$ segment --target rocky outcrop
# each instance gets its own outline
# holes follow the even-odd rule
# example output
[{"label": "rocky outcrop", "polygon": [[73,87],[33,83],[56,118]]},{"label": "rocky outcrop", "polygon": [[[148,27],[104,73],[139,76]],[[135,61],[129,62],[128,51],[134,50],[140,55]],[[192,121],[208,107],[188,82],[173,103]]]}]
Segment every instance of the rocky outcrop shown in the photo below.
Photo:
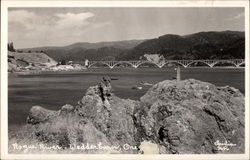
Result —
[{"label": "rocky outcrop", "polygon": [[[164,81],[155,85],[138,101],[121,99],[113,94],[109,78],[103,78],[102,82],[98,85],[89,88],[86,93],[76,106],[65,105],[58,111],[50,111],[38,106],[35,106],[31,108],[26,127],[29,136],[40,142],[47,144],[55,144],[61,146],[66,150],[74,145],[89,144],[101,144],[104,146],[120,146],[120,148],[113,148],[86,150],[80,150],[81,153],[159,153],[165,154],[214,153],[244,153],[244,130],[245,126],[244,117],[244,95],[240,93],[237,89],[230,87],[217,87],[209,83],[198,81],[193,79],[181,81],[180,85],[176,88],[176,81]],[[123,149],[123,145],[136,146],[132,149]],[[224,144],[225,143],[234,144],[230,146]]]},{"label": "rocky outcrop", "polygon": [[[58,111],[50,111],[37,106],[33,106],[30,111],[30,115],[27,119],[27,123],[31,126],[31,133],[42,142],[59,145],[68,148],[72,145],[80,146],[82,144],[97,144],[101,143],[102,146],[122,146],[126,144],[137,146],[134,137],[136,130],[134,125],[133,116],[132,118],[134,108],[137,103],[131,100],[124,100],[117,97],[111,93],[110,79],[104,77],[102,81],[99,85],[89,88],[83,98],[79,101],[77,106],[65,105]],[[138,149],[130,150],[123,150],[120,148],[115,150],[111,149],[81,150],[81,152],[88,153],[114,153],[118,152],[127,153],[136,153]]]},{"label": "rocky outcrop", "polygon": [[22,53],[12,52],[8,51],[8,72],[17,72],[28,71],[32,71],[37,70],[35,71],[44,70],[48,70],[51,66],[55,66],[57,63],[57,62],[43,53]]},{"label": "rocky outcrop", "polygon": [[73,64],[71,65],[57,65],[49,68],[48,70],[53,71],[77,71],[86,69],[86,67],[78,64]]},{"label": "rocky outcrop", "polygon": [[[165,152],[175,154],[194,153],[198,154],[203,153],[244,153],[244,106],[244,97],[238,90],[231,87],[217,87],[209,83],[199,81],[191,79],[189,80],[182,81],[179,88],[176,87],[175,81],[163,81],[153,86],[141,99],[141,109],[137,114],[137,122],[145,134],[143,138],[153,141],[153,142],[165,147]],[[216,140],[222,143],[228,142],[237,145],[233,147],[229,146],[229,150],[223,150],[215,144]]]}]

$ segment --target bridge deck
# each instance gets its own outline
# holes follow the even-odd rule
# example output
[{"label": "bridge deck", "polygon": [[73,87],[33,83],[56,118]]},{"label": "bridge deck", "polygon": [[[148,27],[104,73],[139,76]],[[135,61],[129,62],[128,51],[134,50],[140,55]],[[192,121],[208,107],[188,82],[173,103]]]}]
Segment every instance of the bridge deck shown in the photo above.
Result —
[{"label": "bridge deck", "polygon": [[77,61],[73,63],[78,64],[82,64],[86,66],[90,67],[97,64],[102,64],[108,66],[109,68],[113,68],[118,65],[123,64],[127,64],[135,68],[138,68],[140,65],[145,64],[153,64],[161,68],[165,65],[172,63],[174,63],[182,66],[186,68],[191,66],[193,64],[198,63],[202,63],[212,68],[213,67],[217,64],[221,63],[224,64],[231,64],[235,67],[239,67],[244,64],[245,64],[245,59],[222,59],[220,60],[165,60],[160,62],[156,62],[141,60],[123,61],[83,61]]}]

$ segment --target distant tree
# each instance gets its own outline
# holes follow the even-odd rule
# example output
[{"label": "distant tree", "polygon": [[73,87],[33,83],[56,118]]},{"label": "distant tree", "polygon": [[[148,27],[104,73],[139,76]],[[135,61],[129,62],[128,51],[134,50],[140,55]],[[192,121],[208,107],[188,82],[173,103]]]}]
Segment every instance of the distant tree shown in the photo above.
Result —
[{"label": "distant tree", "polygon": [[66,61],[64,60],[62,60],[61,63],[61,65],[66,65]]},{"label": "distant tree", "polygon": [[9,42],[11,43],[8,43],[8,51],[15,52],[16,50],[14,48],[13,42]]},{"label": "distant tree", "polygon": [[30,49],[28,52],[29,53],[31,53]]}]

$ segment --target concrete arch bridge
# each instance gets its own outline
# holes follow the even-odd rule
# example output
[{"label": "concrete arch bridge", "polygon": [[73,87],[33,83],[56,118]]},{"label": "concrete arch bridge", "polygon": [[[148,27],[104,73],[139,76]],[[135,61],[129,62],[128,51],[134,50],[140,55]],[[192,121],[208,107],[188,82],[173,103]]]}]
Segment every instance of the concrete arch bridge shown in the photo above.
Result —
[{"label": "concrete arch bridge", "polygon": [[158,63],[149,61],[144,61],[140,60],[136,61],[88,61],[86,65],[86,61],[84,62],[74,62],[77,64],[81,64],[86,66],[89,68],[90,68],[99,64],[105,65],[112,69],[113,68],[116,66],[123,64],[127,64],[134,68],[138,68],[140,66],[144,64],[151,64],[155,65],[160,68],[161,68],[166,65],[171,64],[176,64],[184,67],[185,68],[192,66],[192,64],[202,63],[212,68],[217,64],[231,64],[235,67],[237,68],[245,64],[245,59],[223,59],[219,60],[166,60],[163,62]]}]

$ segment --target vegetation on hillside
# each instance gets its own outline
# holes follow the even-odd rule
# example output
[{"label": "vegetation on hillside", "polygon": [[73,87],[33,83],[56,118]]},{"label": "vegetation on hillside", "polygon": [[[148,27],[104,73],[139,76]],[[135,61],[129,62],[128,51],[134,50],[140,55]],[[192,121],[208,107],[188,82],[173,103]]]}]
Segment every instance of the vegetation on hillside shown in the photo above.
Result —
[{"label": "vegetation on hillside", "polygon": [[137,60],[143,58],[145,54],[156,54],[163,55],[165,59],[232,59],[243,59],[245,56],[245,39],[244,32],[230,31],[223,31],[221,32],[201,32],[193,34],[183,36],[170,34],[164,35],[157,38],[146,40],[137,40],[125,41],[111,42],[89,43],[76,43],[68,46],[60,47],[43,47],[35,48],[23,49],[23,51],[29,50],[34,52],[35,51],[43,50],[47,55],[54,59],[58,61],[66,60],[67,61],[82,61],[86,59],[93,60]]},{"label": "vegetation on hillside", "polygon": [[245,53],[245,41],[244,32],[239,32],[226,31],[222,32],[202,32],[185,36],[173,35],[168,34],[155,39],[148,40],[140,44],[130,51],[130,53],[125,55],[122,59],[138,59],[145,54],[158,54],[162,55],[167,59],[229,59],[231,58],[244,59]]}]

